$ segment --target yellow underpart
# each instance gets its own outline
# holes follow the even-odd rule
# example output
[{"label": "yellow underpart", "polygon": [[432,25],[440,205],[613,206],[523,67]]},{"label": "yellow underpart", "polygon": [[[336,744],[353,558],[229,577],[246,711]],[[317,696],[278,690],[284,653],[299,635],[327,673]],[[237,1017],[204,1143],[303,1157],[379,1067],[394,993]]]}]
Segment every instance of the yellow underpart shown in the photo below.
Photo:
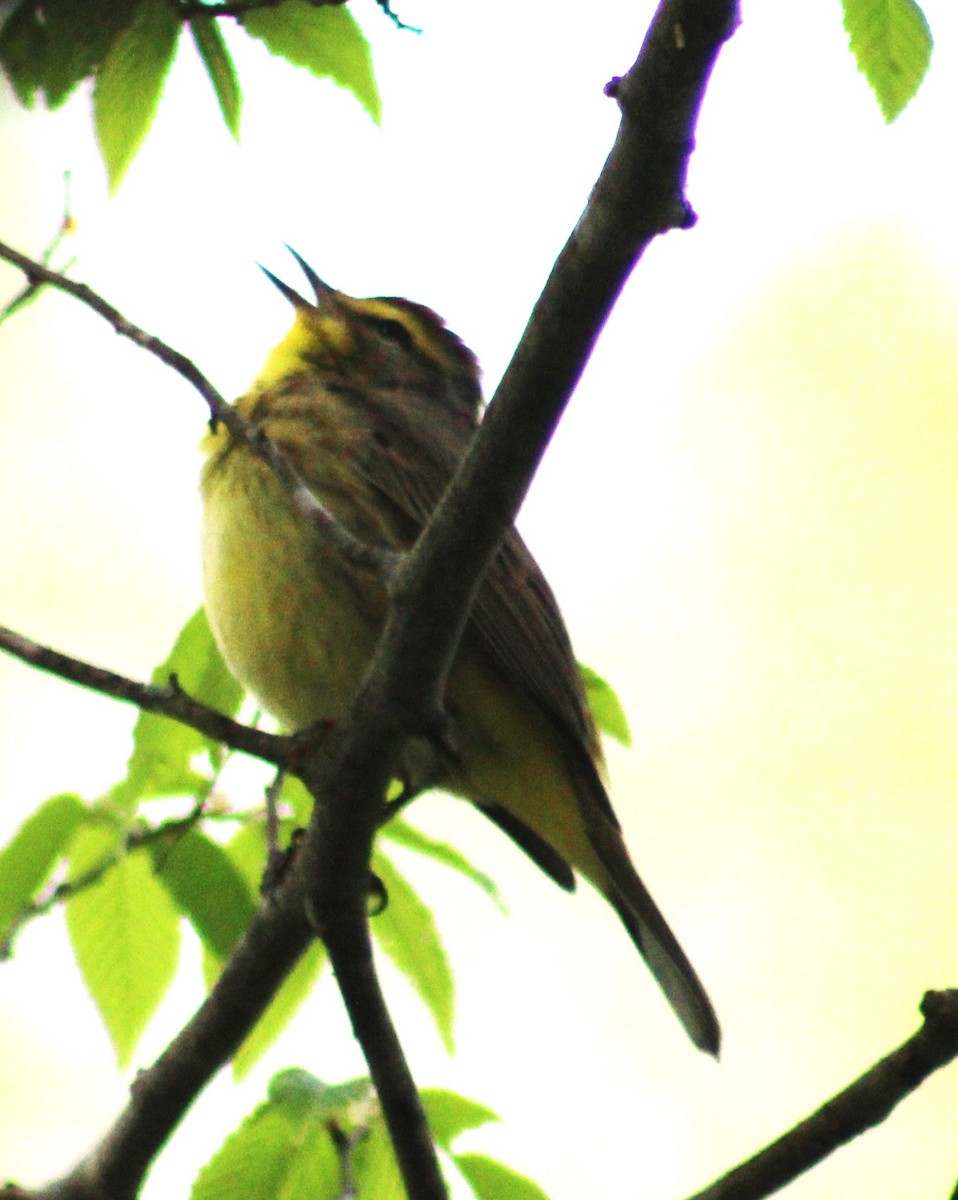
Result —
[{"label": "yellow underpart", "polygon": [[465,650],[453,665],[447,691],[449,708],[454,717],[454,732],[462,753],[462,772],[451,779],[448,790],[480,804],[485,800],[501,805],[546,841],[576,870],[604,891],[608,877],[596,854],[584,828],[578,799],[553,727],[538,707],[523,691],[505,682],[500,673]]},{"label": "yellow underpart", "polygon": [[318,354],[324,350],[331,358],[348,353],[353,345],[353,336],[343,316],[305,307],[297,311],[293,324],[287,334],[271,351],[254,383],[254,388],[264,390],[296,374],[316,368]]},{"label": "yellow underpart", "polygon": [[[245,446],[230,446],[228,433],[222,429],[204,442],[211,455],[204,472],[205,521],[203,566],[208,617],[232,672],[288,729],[301,729],[323,719],[339,719],[348,709],[375,648],[386,612],[386,598],[378,584],[345,563],[339,552],[293,509],[289,498],[266,464]],[[569,864],[603,889],[608,880],[585,831],[577,798],[554,727],[538,706],[489,664],[465,647],[453,664],[448,687],[448,705],[463,766],[447,782],[448,791],[475,802],[501,805],[550,843]],[[324,461],[324,499],[351,525],[356,519],[345,462],[349,444],[343,440]],[[241,409],[255,402],[255,394],[240,401]]]}]

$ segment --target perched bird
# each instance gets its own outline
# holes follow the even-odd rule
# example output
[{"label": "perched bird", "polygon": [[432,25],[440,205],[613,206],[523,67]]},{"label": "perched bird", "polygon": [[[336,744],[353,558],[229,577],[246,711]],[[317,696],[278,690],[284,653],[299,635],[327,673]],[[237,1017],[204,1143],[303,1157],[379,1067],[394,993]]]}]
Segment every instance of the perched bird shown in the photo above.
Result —
[{"label": "perched bird", "polygon": [[[566,629],[549,585],[515,529],[509,530],[481,586],[448,679],[446,701],[458,752],[440,783],[445,790],[469,800],[510,835],[557,884],[571,891],[576,871],[592,883],[612,905],[696,1046],[717,1055],[720,1035],[714,1010],[694,970],[633,866],[602,780],[603,756]],[[328,286],[297,256],[316,296],[313,304],[270,274],[295,309],[294,323],[236,408],[281,447],[316,496],[344,527],[367,544],[403,550],[413,544],[462,458],[479,421],[481,399],[477,359],[433,311],[398,298],[355,299]],[[384,623],[388,599],[378,579],[351,563],[294,505],[267,465],[221,425],[205,439],[203,564],[207,612],[218,644],[233,673],[289,731],[344,714],[358,689]]]}]

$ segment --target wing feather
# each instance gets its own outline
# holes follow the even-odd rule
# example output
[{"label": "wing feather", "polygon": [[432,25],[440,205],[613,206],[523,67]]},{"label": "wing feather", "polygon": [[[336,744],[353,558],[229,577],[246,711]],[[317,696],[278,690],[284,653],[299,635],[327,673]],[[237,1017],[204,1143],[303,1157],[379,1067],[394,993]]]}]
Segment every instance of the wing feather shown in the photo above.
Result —
[{"label": "wing feather", "polygon": [[[472,639],[508,680],[528,693],[554,722],[571,752],[594,762],[601,752],[569,637],[554,596],[544,576],[514,526],[508,530],[478,592],[465,637]],[[432,513],[467,448],[475,426],[451,412],[443,422],[431,410],[425,438],[413,396],[397,405],[394,398],[377,413],[378,436],[370,445],[359,466],[368,484],[406,520],[410,543]],[[609,806],[607,816],[616,821]]]}]

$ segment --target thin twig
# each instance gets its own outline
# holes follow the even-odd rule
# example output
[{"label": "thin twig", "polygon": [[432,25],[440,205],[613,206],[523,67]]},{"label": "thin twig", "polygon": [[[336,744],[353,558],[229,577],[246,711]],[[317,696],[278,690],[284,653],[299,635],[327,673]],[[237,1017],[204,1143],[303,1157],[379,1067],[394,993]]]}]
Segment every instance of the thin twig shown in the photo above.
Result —
[{"label": "thin twig", "polygon": [[147,828],[139,827],[128,832],[123,843],[82,874],[56,884],[44,895],[27,905],[14,917],[0,941],[0,961],[11,958],[15,939],[25,926],[34,919],[51,911],[56,907],[100,882],[107,873],[130,853],[172,836],[177,836],[196,825],[202,815],[202,805],[197,805],[187,816],[164,822],[159,825]]},{"label": "thin twig", "polygon": [[353,1177],[353,1157],[357,1146],[370,1135],[368,1126],[361,1124],[349,1130],[344,1130],[336,1120],[330,1120],[326,1125],[339,1157],[341,1176],[341,1190],[336,1200],[355,1200],[359,1194]]},{"label": "thin twig", "polygon": [[[54,255],[64,240],[75,229],[75,222],[70,209],[70,190],[71,176],[69,171],[64,171],[64,208],[59,227],[52,240],[42,254],[41,266],[48,267]],[[29,280],[20,293],[7,303],[0,312],[0,325],[34,299],[42,286],[40,281]],[[75,264],[76,258],[71,258],[62,269],[64,275]]]},{"label": "thin twig", "polygon": [[163,686],[142,683],[48,647],[0,625],[0,649],[28,664],[106,696],[133,704],[141,710],[166,716],[190,727],[208,737],[249,755],[278,766],[285,764],[291,751],[291,739],[244,725],[193,699],[174,682]]},{"label": "thin twig", "polygon": [[[218,2],[204,3],[200,0],[170,0],[171,6],[181,18],[188,20],[195,18],[235,18],[241,21],[246,14],[259,10],[276,8],[283,0],[218,0]],[[421,34],[421,29],[407,24],[392,10],[389,0],[375,0],[376,4],[398,29]],[[329,7],[343,5],[347,0],[307,0],[315,7]]]},{"label": "thin twig", "polygon": [[128,844],[105,856],[101,861],[82,874],[53,886],[47,894],[28,904],[12,919],[0,942],[0,961],[11,959],[15,940],[25,926],[34,919],[51,911],[57,906],[99,882],[110,868],[116,864],[129,848]]},{"label": "thin twig", "polygon": [[72,296],[107,321],[118,334],[151,353],[176,371],[199,391],[208,406],[212,422],[222,421],[238,439],[250,441],[252,435],[242,420],[236,421],[227,402],[197,367],[185,356],[178,352],[154,335],[150,334],[126,319],[120,311],[85,284],[73,280],[0,242],[0,257],[20,268],[31,284],[46,283]]},{"label": "thin twig", "polygon": [[915,1034],[788,1133],[702,1191],[696,1193],[688,1200],[763,1200],[823,1160],[835,1150],[886,1119],[896,1106],[936,1071],[958,1058],[958,990],[928,991],[919,1006],[925,1022]]},{"label": "thin twig", "polygon": [[0,256],[23,271],[33,289],[43,282],[72,296],[107,321],[117,333],[150,353],[179,374],[199,392],[209,408],[211,427],[222,422],[234,439],[246,445],[267,463],[300,512],[328,537],[349,562],[387,581],[402,556],[384,547],[370,546],[351,534],[316,497],[285,454],[260,428],[248,421],[225,399],[192,361],[159,338],[136,325],[86,284],[77,282],[0,242]]},{"label": "thin twig", "polygon": [[281,849],[279,842],[280,836],[280,824],[279,801],[285,777],[284,771],[280,768],[266,789],[265,802],[266,865],[261,884],[261,890],[264,895],[269,894],[288,869],[298,846],[298,838],[294,835],[294,840],[286,850]]},{"label": "thin twig", "polygon": [[404,22],[392,8],[389,0],[374,0],[385,15],[390,18],[396,28],[400,30],[417,34],[422,34],[422,29]]}]

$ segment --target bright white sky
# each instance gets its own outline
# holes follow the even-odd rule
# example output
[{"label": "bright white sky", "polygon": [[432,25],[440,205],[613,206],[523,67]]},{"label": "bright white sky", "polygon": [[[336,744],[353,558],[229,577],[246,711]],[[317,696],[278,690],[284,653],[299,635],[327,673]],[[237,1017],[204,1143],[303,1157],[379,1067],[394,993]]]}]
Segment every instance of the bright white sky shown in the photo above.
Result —
[{"label": "bright white sky", "polygon": [[[395,983],[401,1030],[420,1081],[457,1088],[502,1112],[504,1124],[473,1139],[528,1172],[557,1200],[610,1192],[666,1200],[691,1192],[786,1128],[912,1032],[924,989],[958,984],[954,931],[958,688],[956,521],[958,251],[951,129],[958,106],[957,14],[946,0],[925,5],[938,43],[926,88],[890,130],[846,51],[837,3],[745,4],[744,25],[722,55],[705,104],[688,188],[700,225],[658,242],[629,284],[526,505],[522,526],[559,595],[581,657],[612,679],[632,719],[635,748],[610,751],[614,798],[638,862],[713,993],[726,1038],[719,1067],[691,1051],[606,907],[594,896],[562,897],[462,805],[424,801],[422,822],[463,845],[502,882],[510,917],[434,869],[415,875],[441,914],[459,985],[458,1055],[450,1062],[414,1001]],[[404,294],[434,306],[479,354],[491,390],[615,134],[616,112],[601,86],[632,63],[652,4],[399,4],[425,35],[397,34],[368,1],[358,12],[373,39],[386,116],[379,131],[352,100],[234,39],[248,95],[240,148],[230,144],[193,54],[179,60],[155,130],[115,200],[107,200],[84,95],[55,116],[22,114],[5,92],[0,107],[0,238],[39,253],[60,220],[63,169],[72,168],[78,276],[194,359],[226,393],[241,392],[289,315],[253,265],[259,260],[298,283],[281,243],[294,244],[330,282],[354,293]],[[187,388],[64,298],[50,296],[1,331],[0,512],[5,513],[2,622],[124,672],[146,676],[198,601],[196,455],[204,409]],[[63,935],[53,918],[29,930],[0,978],[3,1176],[38,1183],[84,1150],[123,1102],[109,1047],[73,968],[56,958]],[[123,770],[131,714],[0,660],[1,840],[46,796],[68,788],[93,798]],[[955,1070],[788,1192],[794,1198],[944,1196],[954,1184]],[[257,1102],[272,1071],[298,1063],[331,1080],[362,1071],[329,986],[240,1092],[221,1079],[200,1102],[152,1178],[151,1195],[181,1195],[211,1144]],[[148,1034],[138,1062],[147,1064],[196,1002],[191,969]]]}]

